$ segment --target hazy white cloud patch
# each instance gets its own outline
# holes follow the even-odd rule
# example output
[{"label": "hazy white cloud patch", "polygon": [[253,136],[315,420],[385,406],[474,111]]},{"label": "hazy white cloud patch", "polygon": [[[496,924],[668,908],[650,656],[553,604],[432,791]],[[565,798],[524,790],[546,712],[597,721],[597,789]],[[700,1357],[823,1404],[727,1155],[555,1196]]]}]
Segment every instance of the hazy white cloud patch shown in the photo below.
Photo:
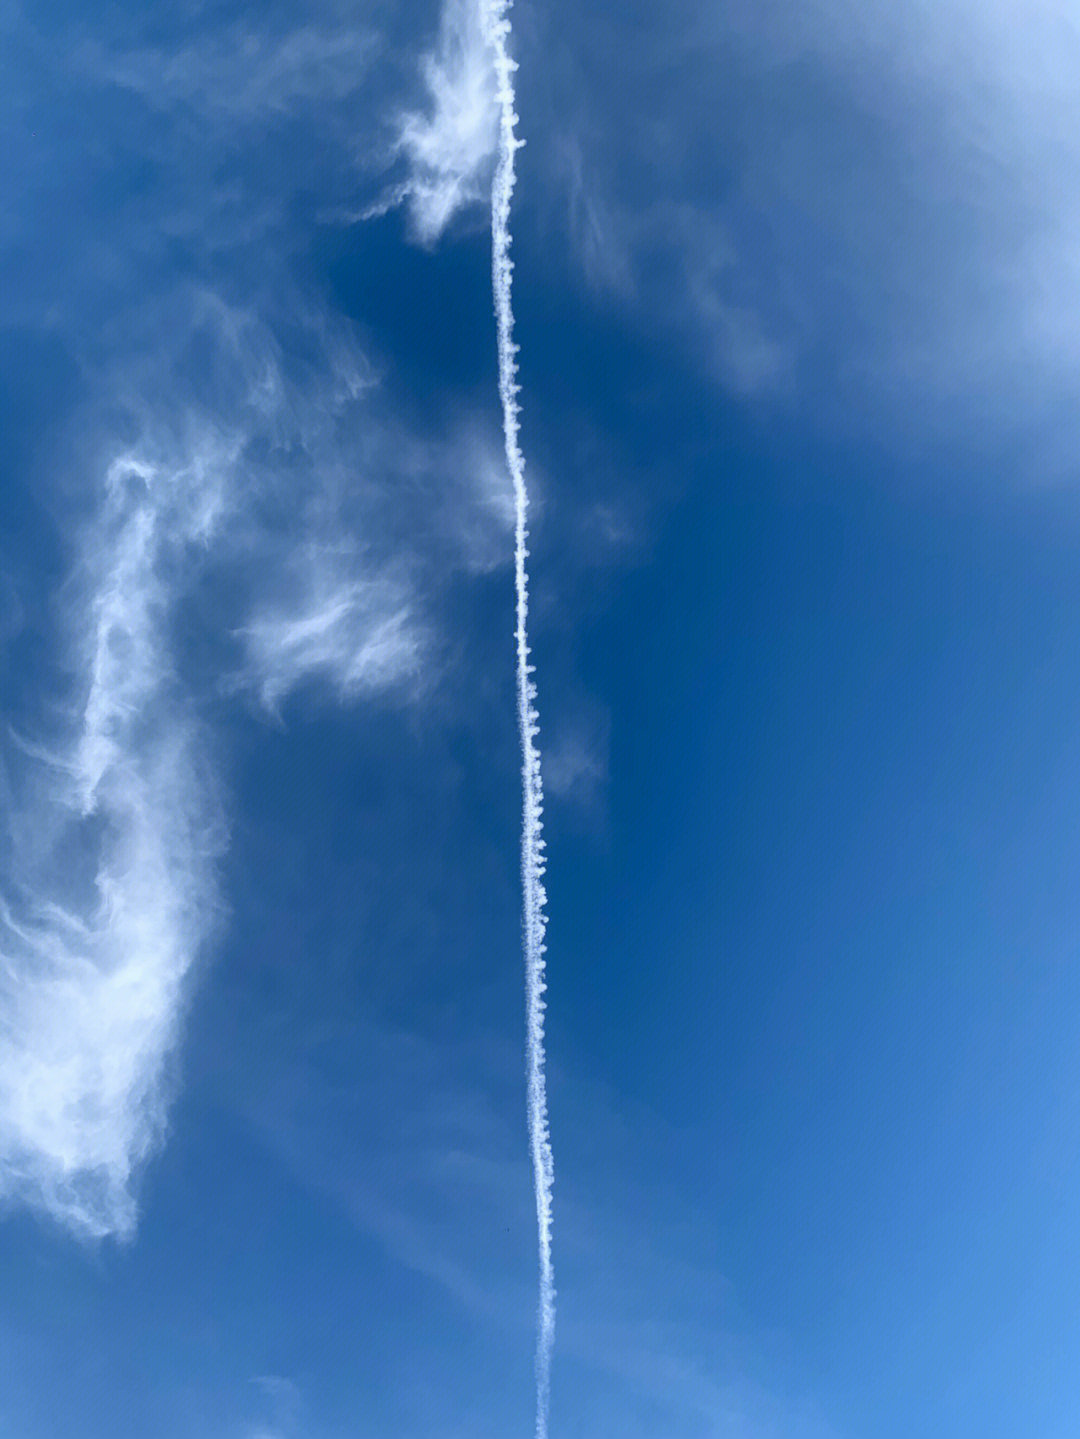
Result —
[{"label": "hazy white cloud patch", "polygon": [[[298,593],[288,606],[273,605],[259,612],[241,633],[247,651],[246,681],[256,689],[263,704],[275,714],[288,692],[310,679],[325,679],[345,701],[419,680],[425,640],[422,627],[414,613],[414,599],[407,588],[388,579],[352,579],[341,555],[331,555],[311,550]],[[362,563],[351,568],[363,572]]]},{"label": "hazy white cloud patch", "polygon": [[313,103],[331,104],[349,97],[364,83],[377,43],[375,35],[343,17],[340,24],[308,24],[276,34],[246,21],[207,33],[194,42],[167,48],[106,49],[98,44],[84,44],[76,50],[76,63],[86,73],[140,95],[156,109],[182,105],[235,122],[263,123]]},{"label": "hazy white cloud patch", "polygon": [[716,215],[683,204],[657,214],[659,231],[675,242],[681,293],[685,296],[686,316],[711,370],[735,393],[748,396],[773,391],[782,386],[791,373],[794,356],[791,340],[777,338],[764,315],[762,306],[741,291],[742,271],[728,231]]},{"label": "hazy white cloud patch", "polygon": [[[9,742],[0,779],[7,804],[0,889],[0,1197],[42,1210],[83,1237],[130,1236],[136,1224],[138,1175],[165,1135],[182,1022],[198,967],[223,913],[214,875],[227,838],[206,711],[226,695],[248,690],[275,717],[291,694],[313,688],[349,704],[380,694],[415,703],[431,682],[440,583],[494,565],[495,535],[506,535],[506,495],[479,459],[494,450],[474,426],[439,439],[404,435],[383,403],[376,373],[347,327],[293,305],[288,350],[268,322],[204,289],[141,308],[115,355],[101,359],[100,394],[80,421],[104,456],[87,522],[66,539],[79,560],[64,587],[66,707],[37,733],[22,732]],[[119,430],[138,436],[122,446],[107,437]]]},{"label": "hazy white cloud patch", "polygon": [[627,243],[626,223],[614,213],[611,201],[589,172],[582,144],[578,137],[564,132],[554,136],[552,143],[552,159],[555,172],[566,191],[568,231],[576,252],[576,259],[589,284],[597,291],[609,291],[629,299],[636,291],[633,256]]},{"label": "hazy white cloud patch", "polygon": [[547,791],[561,800],[586,811],[593,811],[601,804],[609,779],[610,715],[598,706],[580,709],[576,716],[565,721],[548,741],[545,752],[545,780]]},{"label": "hazy white cloud patch", "polygon": [[554,146],[554,167],[566,189],[568,230],[582,276],[597,295],[607,295],[681,336],[709,372],[733,392],[746,396],[764,395],[783,388],[790,378],[795,355],[789,328],[766,314],[767,307],[746,287],[747,269],[741,264],[731,233],[711,201],[705,205],[676,200],[662,192],[636,202],[621,202],[588,170],[580,141],[563,134]]},{"label": "hazy white cloud patch", "polygon": [[[777,274],[776,302],[784,308],[807,363],[820,367],[844,402],[858,391],[888,405],[902,422],[937,428],[956,424],[1000,435],[1002,427],[1047,430],[1030,452],[1040,471],[1075,471],[1075,457],[1053,455],[1061,431],[1048,417],[1071,403],[1072,378],[1080,352],[1080,274],[1074,238],[1079,211],[1072,177],[1080,166],[1080,24],[1074,7],[1057,0],[1035,0],[1020,11],[1007,0],[958,0],[904,7],[821,0],[796,12],[775,3],[733,6],[717,39],[730,45],[741,75],[762,93],[790,96],[786,109],[771,107],[759,118],[754,160],[742,166],[732,209],[772,216],[770,244],[762,253]],[[831,112],[824,126],[812,101],[826,95]],[[743,267],[761,263],[746,253]]]},{"label": "hazy white cloud patch", "polygon": [[407,178],[389,188],[381,198],[355,215],[357,219],[373,218],[401,204],[407,204],[415,236],[422,244],[431,245],[440,237],[452,219],[464,208],[488,201],[497,140],[498,114],[494,57],[482,26],[480,0],[447,0],[442,7],[439,32],[433,49],[424,55],[421,68],[428,99],[424,111],[405,111],[396,119],[392,151],[407,162]]},{"label": "hazy white cloud patch", "polygon": [[[738,0],[715,13],[676,3],[661,41],[643,42],[649,14],[632,6],[624,21],[643,41],[612,52],[610,24],[589,14],[576,19],[552,101],[551,193],[563,196],[564,212],[576,262],[590,288],[652,325],[681,330],[689,355],[736,394],[802,404],[829,430],[923,439],[956,432],[968,445],[1022,431],[1036,476],[1075,475],[1075,457],[1061,437],[1080,346],[1080,275],[1074,239],[1080,214],[1073,177],[1080,168],[1080,18],[1067,0],[919,3],[907,6],[822,0],[794,7],[784,0]],[[676,65],[682,81],[672,109],[670,78]],[[716,121],[703,131],[697,119],[708,112]]]},{"label": "hazy white cloud patch", "polygon": [[[0,857],[0,1200],[45,1212],[83,1237],[130,1236],[136,1224],[139,1173],[165,1136],[185,1008],[223,910],[215,875],[228,831],[208,714],[240,686],[271,715],[301,691],[359,703],[376,694],[413,702],[431,680],[441,591],[457,578],[505,563],[508,496],[494,478],[493,445],[462,421],[459,434],[407,433],[352,326],[299,280],[280,222],[308,183],[313,144],[337,183],[356,155],[354,92],[369,74],[374,43],[343,6],[326,5],[299,27],[245,22],[221,28],[204,6],[176,45],[148,35],[140,18],[109,17],[123,32],[89,40],[78,21],[60,44],[33,51],[58,91],[101,119],[73,137],[67,112],[28,149],[44,200],[21,220],[46,253],[5,298],[39,324],[43,315],[82,378],[77,412],[57,417],[71,472],[43,476],[72,566],[60,596],[59,657],[49,653],[64,699],[44,717],[19,715],[19,735],[5,742],[0,787],[5,808]],[[460,207],[484,198],[495,146],[494,80],[475,5],[452,4],[422,72],[430,106],[401,120],[399,148],[418,236],[432,240]],[[147,187],[112,204],[112,154],[146,160]],[[219,159],[241,148],[260,160],[239,171]],[[77,234],[59,220],[76,203],[86,217]],[[31,16],[20,16],[21,33],[38,43]],[[179,269],[172,249],[190,246]]]},{"label": "hazy white cloud patch", "polygon": [[247,1429],[243,1439],[287,1439],[296,1433],[303,1407],[303,1396],[299,1387],[292,1379],[278,1375],[263,1375],[253,1379],[252,1384],[259,1394],[264,1416]]},{"label": "hazy white cloud patch", "polygon": [[488,573],[510,563],[515,516],[513,492],[499,440],[485,429],[475,424],[463,426],[425,461],[442,479],[432,497],[432,524],[466,570],[474,574]]},{"label": "hazy white cloud patch", "polygon": [[48,831],[50,851],[7,878],[0,933],[0,1195],[39,1207],[84,1236],[130,1235],[135,1223],[134,1180],[164,1134],[170,1057],[175,1047],[188,978],[220,912],[213,867],[224,846],[224,824],[207,767],[203,731],[175,676],[168,632],[180,575],[191,562],[192,548],[207,541],[220,510],[223,476],[217,465],[170,467],[136,451],[119,457],[108,467],[100,516],[83,538],[87,559],[77,581],[72,623],[79,714],[72,733],[27,780],[45,814],[22,817]]}]

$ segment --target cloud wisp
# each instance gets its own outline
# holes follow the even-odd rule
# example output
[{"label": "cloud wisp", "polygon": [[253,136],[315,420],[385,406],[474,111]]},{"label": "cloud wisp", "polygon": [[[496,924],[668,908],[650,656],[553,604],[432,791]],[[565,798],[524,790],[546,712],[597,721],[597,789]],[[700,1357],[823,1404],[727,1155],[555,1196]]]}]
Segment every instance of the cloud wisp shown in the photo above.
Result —
[{"label": "cloud wisp", "polygon": [[[69,702],[57,739],[11,742],[3,874],[0,878],[0,1200],[42,1211],[83,1238],[131,1237],[137,1224],[137,1177],[165,1136],[173,1065],[196,971],[223,913],[215,878],[227,831],[212,762],[214,738],[199,711],[223,690],[251,692],[275,716],[291,693],[314,681],[346,701],[403,688],[419,671],[426,649],[415,577],[407,560],[361,550],[355,537],[383,488],[382,437],[367,458],[374,472],[363,487],[354,481],[369,423],[367,386],[354,383],[361,360],[340,336],[319,336],[314,376],[287,363],[267,326],[202,292],[186,296],[187,324],[177,323],[178,305],[143,315],[152,337],[102,365],[107,438],[89,522],[65,537],[82,558],[63,586]],[[124,446],[114,440],[116,398],[138,439]],[[352,509],[345,509],[333,457],[350,472]],[[206,628],[194,650],[187,636],[202,613]],[[209,401],[192,375],[215,376]]]},{"label": "cloud wisp", "polygon": [[534,1172],[539,1246],[539,1303],[536,1366],[537,1390],[536,1439],[547,1439],[550,1394],[550,1374],[555,1322],[555,1294],[552,1255],[552,1198],[555,1166],[549,1128],[545,1070],[545,865],[542,826],[543,797],[536,690],[528,640],[528,494],[519,439],[519,413],[516,353],[513,330],[510,210],[515,181],[515,154],[524,142],[517,137],[513,72],[516,66],[509,53],[509,0],[483,0],[483,28],[494,53],[499,111],[499,145],[492,189],[492,276],[498,340],[499,389],[503,415],[506,456],[514,486],[517,680],[518,712],[522,751],[523,815],[521,865],[524,896],[524,929],[527,999],[528,1118]]},{"label": "cloud wisp", "polygon": [[282,699],[309,679],[327,679],[343,702],[418,679],[425,640],[413,614],[414,601],[406,588],[386,578],[357,579],[338,572],[334,556],[316,552],[305,569],[300,592],[289,605],[266,607],[240,632],[247,651],[246,679],[256,690],[267,711],[279,716]]},{"label": "cloud wisp", "polygon": [[423,58],[422,71],[431,104],[428,113],[408,111],[397,117],[393,152],[408,162],[407,178],[387,189],[380,198],[351,218],[367,221],[403,204],[407,205],[415,238],[426,247],[434,244],[460,210],[485,200],[492,159],[496,153],[499,121],[492,51],[477,0],[447,0],[442,10],[436,47]]},{"label": "cloud wisp", "polygon": [[75,51],[78,68],[142,96],[155,108],[170,110],[181,104],[195,113],[260,126],[312,103],[334,103],[353,94],[366,77],[375,37],[350,25],[312,24],[277,34],[241,23],[175,49],[143,48],[111,54],[101,46],[85,44]]},{"label": "cloud wisp", "polygon": [[[164,1133],[170,1057],[175,1046],[188,978],[213,928],[219,909],[214,869],[224,845],[224,824],[207,771],[203,733],[176,679],[168,637],[181,571],[215,528],[221,506],[223,456],[207,455],[207,464],[174,468],[133,451],[109,465],[100,515],[84,539],[89,558],[78,591],[76,655],[83,701],[75,735],[51,756],[30,758],[38,779],[44,766],[45,820],[39,792],[33,809],[34,827],[50,826],[49,880],[42,884],[40,862],[14,885],[0,915],[0,1195],[44,1210],[83,1237],[130,1236],[137,1216],[132,1182]],[[74,857],[88,860],[94,874],[80,889]]]}]

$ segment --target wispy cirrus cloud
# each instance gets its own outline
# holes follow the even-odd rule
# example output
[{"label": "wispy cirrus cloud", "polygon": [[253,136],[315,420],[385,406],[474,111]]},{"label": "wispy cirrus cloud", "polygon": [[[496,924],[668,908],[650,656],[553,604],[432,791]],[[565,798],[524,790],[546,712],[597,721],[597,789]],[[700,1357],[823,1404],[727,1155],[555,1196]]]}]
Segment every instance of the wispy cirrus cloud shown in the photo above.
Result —
[{"label": "wispy cirrus cloud", "polygon": [[268,710],[277,713],[283,697],[307,679],[326,678],[343,701],[420,680],[426,638],[415,615],[415,601],[408,588],[387,578],[371,579],[350,578],[365,568],[357,555],[329,554],[309,551],[292,604],[282,607],[276,603],[258,612],[241,632],[247,653],[246,675]]},{"label": "wispy cirrus cloud", "polygon": [[262,125],[312,103],[331,104],[352,95],[366,82],[369,64],[379,44],[375,33],[341,17],[338,23],[312,23],[275,32],[245,21],[208,33],[200,42],[165,48],[142,46],[112,50],[93,42],[84,42],[75,52],[76,66],[100,81],[106,81],[137,94],[155,109],[164,110],[180,105],[234,123]]},{"label": "wispy cirrus cloud", "polygon": [[[70,639],[82,709],[72,736],[47,757],[30,756],[34,824],[52,832],[48,853],[8,878],[0,926],[0,1196],[39,1207],[84,1236],[130,1235],[135,1223],[134,1180],[163,1135],[171,1058],[190,976],[220,913],[214,870],[226,838],[222,814],[208,769],[203,730],[176,679],[169,639],[170,620],[194,549],[209,540],[218,518],[225,463],[213,455],[204,466],[173,466],[133,450],[108,466],[99,516],[83,536],[87,557],[74,587]],[[84,852],[94,873],[89,884],[73,882],[71,852]]]},{"label": "wispy cirrus cloud", "polygon": [[373,218],[403,204],[407,205],[415,237],[422,245],[433,245],[459,211],[487,200],[497,141],[498,112],[493,52],[483,29],[479,0],[449,0],[441,7],[439,32],[434,47],[423,55],[420,67],[427,95],[424,110],[402,110],[392,122],[391,154],[406,161],[407,178],[390,186],[379,200],[348,217],[361,220]]},{"label": "wispy cirrus cloud", "polygon": [[[224,909],[215,874],[226,845],[228,801],[216,760],[226,702],[247,693],[265,718],[325,700],[415,702],[438,677],[441,596],[454,579],[505,564],[509,498],[496,474],[496,441],[462,406],[447,426],[401,415],[357,331],[294,263],[299,231],[284,222],[297,191],[308,183],[313,137],[325,137],[326,189],[354,179],[351,120],[375,41],[331,3],[300,28],[242,21],[221,28],[200,6],[174,45],[136,18],[76,26],[47,44],[29,15],[11,19],[29,72],[6,97],[17,166],[43,180],[0,236],[13,281],[5,290],[3,319],[47,334],[80,379],[70,410],[51,416],[59,465],[39,477],[70,570],[43,664],[65,698],[46,719],[22,716],[4,762],[8,833],[0,879],[0,1194],[92,1237],[133,1233],[140,1171],[165,1136],[185,1013]],[[495,141],[490,58],[481,42],[476,7],[451,7],[425,71],[432,109],[403,123],[401,152],[416,179],[415,213],[428,236],[479,194]],[[34,108],[51,86],[94,125]],[[273,135],[274,165],[233,164],[237,152],[258,156]],[[127,187],[120,159],[135,156],[141,183]],[[79,235],[62,219],[79,211]]]},{"label": "wispy cirrus cloud", "polygon": [[[138,1175],[165,1135],[183,1018],[223,908],[215,876],[228,831],[207,708],[247,690],[275,718],[292,694],[307,691],[350,703],[382,694],[407,702],[424,693],[436,644],[438,588],[448,573],[478,568],[477,525],[506,524],[481,474],[459,482],[480,442],[471,425],[447,440],[405,437],[382,401],[377,376],[346,326],[298,305],[287,313],[295,332],[287,349],[266,319],[195,286],[144,309],[113,344],[79,424],[87,427],[104,458],[85,509],[90,517],[65,537],[82,555],[65,588],[67,709],[46,739],[24,738],[9,753],[11,863],[3,877],[0,957],[0,1196],[44,1211],[84,1237],[130,1236],[136,1223]],[[427,494],[430,522],[417,523],[417,497]]]},{"label": "wispy cirrus cloud", "polygon": [[[268,392],[258,365],[246,423],[224,428],[190,402],[183,422],[173,406],[162,416],[145,394],[130,399],[141,435],[107,463],[92,517],[72,538],[83,554],[65,589],[67,663],[73,719],[49,743],[12,748],[17,787],[9,824],[32,840],[12,847],[0,923],[0,1196],[38,1208],[85,1237],[129,1236],[135,1227],[137,1175],[164,1137],[174,1058],[193,975],[222,912],[214,871],[225,846],[226,826],[197,695],[181,676],[175,633],[179,605],[193,594],[209,551],[219,543],[235,508],[242,459]],[[194,306],[219,322],[233,319],[224,308]],[[224,326],[234,350],[241,328]]]}]

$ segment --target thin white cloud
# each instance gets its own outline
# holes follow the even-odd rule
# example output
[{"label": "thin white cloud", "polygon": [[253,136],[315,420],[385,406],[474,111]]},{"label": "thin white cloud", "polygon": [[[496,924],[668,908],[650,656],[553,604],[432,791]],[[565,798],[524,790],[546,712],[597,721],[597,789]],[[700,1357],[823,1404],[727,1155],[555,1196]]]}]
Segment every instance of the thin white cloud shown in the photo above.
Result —
[{"label": "thin white cloud", "polygon": [[[342,700],[350,700],[419,679],[425,636],[413,612],[413,599],[406,588],[386,579],[352,579],[340,557],[310,551],[301,582],[302,591],[288,607],[276,605],[258,613],[242,632],[247,652],[246,680],[256,689],[264,706],[276,714],[285,695],[307,680],[321,678],[330,683]],[[351,569],[363,570],[358,562]]]},{"label": "thin white cloud", "polygon": [[592,290],[631,307],[687,342],[709,372],[734,392],[748,396],[765,395],[785,386],[794,358],[789,340],[774,334],[762,307],[740,291],[738,254],[727,227],[711,202],[676,200],[669,185],[661,185],[647,197],[619,203],[587,168],[580,141],[564,133],[554,143],[553,167],[567,193],[567,224],[578,265]]},{"label": "thin white cloud", "polygon": [[[170,468],[135,451],[109,466],[101,514],[84,538],[88,557],[78,597],[75,650],[84,699],[78,730],[50,767],[51,810],[39,820],[52,834],[54,852],[46,889],[37,871],[12,890],[0,917],[0,1195],[39,1207],[84,1236],[130,1235],[135,1223],[134,1179],[164,1133],[170,1057],[175,1047],[190,972],[209,936],[219,909],[213,865],[224,844],[224,826],[206,767],[201,729],[175,678],[169,636],[178,573],[190,560],[192,546],[205,541],[219,510],[223,468],[210,454],[204,464]],[[93,883],[80,887],[66,865],[63,845],[93,852]]]},{"label": "thin white cloud", "polygon": [[440,478],[437,490],[432,497],[432,522],[468,571],[475,574],[488,573],[511,562],[515,514],[513,490],[500,441],[475,425],[462,427],[428,462]]},{"label": "thin white cloud", "polygon": [[442,7],[439,32],[434,49],[423,57],[422,71],[429,99],[426,113],[407,112],[399,118],[394,149],[408,161],[408,178],[359,216],[368,219],[406,201],[416,237],[424,244],[434,243],[461,209],[487,200],[497,140],[498,112],[493,52],[483,30],[479,0],[448,0]]},{"label": "thin white cloud", "polygon": [[[116,409],[141,438],[121,451],[105,464],[94,519],[69,542],[85,556],[65,587],[71,622],[72,713],[61,737],[21,737],[10,748],[0,920],[0,1198],[44,1210],[82,1236],[130,1235],[136,1223],[138,1176],[164,1136],[182,1021],[198,966],[221,913],[214,875],[226,834],[200,702],[227,687],[252,691],[271,714],[298,688],[320,686],[344,703],[383,693],[415,700],[430,680],[435,576],[478,568],[475,526],[506,525],[490,475],[472,474],[464,461],[478,452],[475,427],[441,443],[409,439],[378,404],[375,374],[345,328],[292,308],[293,341],[286,355],[266,322],[200,290],[142,309],[120,352],[104,365],[90,430],[115,424]],[[180,622],[204,625],[195,648],[174,638]],[[204,584],[215,586],[211,603],[199,606]]]},{"label": "thin white cloud", "polygon": [[[123,136],[165,180],[123,215],[87,205],[85,230],[69,248],[63,233],[49,276],[50,331],[72,354],[86,387],[68,453],[102,456],[92,494],[59,483],[55,511],[63,527],[76,504],[96,512],[83,532],[62,537],[86,556],[64,586],[73,639],[65,660],[70,709],[64,721],[24,725],[25,742],[5,756],[0,931],[0,1199],[46,1211],[83,1236],[130,1235],[136,1222],[139,1173],[164,1136],[184,1011],[221,910],[214,876],[226,833],[203,708],[230,674],[272,711],[303,686],[357,702],[378,691],[411,698],[429,678],[435,603],[448,575],[492,567],[506,521],[504,497],[468,467],[469,437],[406,433],[349,325],[292,282],[291,249],[257,214],[264,200],[280,216],[302,182],[293,168],[231,198],[192,156],[224,134],[249,146],[286,115],[318,116],[304,142],[324,133],[339,141],[370,52],[368,38],[323,9],[311,25],[288,33],[239,26],[160,50],[108,36],[98,50],[61,45],[41,54],[57,81],[119,86],[139,95],[154,117]],[[403,125],[402,153],[414,170],[418,224],[439,226],[482,188],[494,147],[494,87],[474,8],[451,11],[426,72],[434,113]],[[244,266],[244,307],[219,297],[237,292],[214,217],[228,197],[227,245],[259,238],[258,266]],[[196,271],[215,277],[202,289],[183,282],[162,249],[163,231],[190,243]],[[108,129],[86,151],[94,177],[113,142]],[[132,272],[122,294],[101,283]],[[46,231],[32,210],[27,233]]]},{"label": "thin white cloud", "polygon": [[[415,488],[436,492],[451,456],[398,430],[380,402],[377,375],[347,327],[298,305],[286,315],[292,345],[287,355],[267,322],[203,292],[188,300],[194,317],[188,338],[168,341],[182,356],[168,370],[175,386],[192,388],[187,350],[197,348],[199,363],[215,377],[198,406],[234,428],[238,496],[216,541],[216,567],[234,574],[241,596],[234,613],[221,614],[222,635],[231,635],[243,651],[238,664],[227,665],[220,682],[228,692],[249,689],[274,714],[291,691],[316,680],[345,702],[390,689],[412,696],[420,680],[430,638],[421,586],[422,551],[432,538],[416,520]],[[468,564],[465,520],[480,498],[457,492],[444,510],[440,540],[455,564]],[[168,403],[160,399],[144,423],[160,425]]]}]

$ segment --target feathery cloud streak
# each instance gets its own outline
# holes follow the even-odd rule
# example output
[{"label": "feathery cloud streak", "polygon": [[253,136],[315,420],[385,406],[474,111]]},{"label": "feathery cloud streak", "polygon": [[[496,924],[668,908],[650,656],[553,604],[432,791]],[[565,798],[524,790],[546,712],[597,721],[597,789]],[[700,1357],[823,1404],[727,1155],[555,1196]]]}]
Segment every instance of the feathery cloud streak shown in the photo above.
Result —
[{"label": "feathery cloud streak", "polygon": [[406,112],[397,118],[394,151],[408,161],[409,176],[360,213],[359,219],[371,219],[407,202],[415,238],[423,245],[433,245],[459,210],[485,200],[491,162],[496,150],[499,119],[492,53],[477,0],[445,0],[436,47],[423,58],[422,70],[431,103],[429,112]]},{"label": "feathery cloud streak", "polygon": [[[225,849],[226,825],[212,764],[213,737],[199,715],[205,700],[221,692],[251,691],[275,715],[297,687],[318,680],[346,700],[394,690],[415,678],[426,648],[415,575],[393,546],[360,548],[357,531],[393,483],[384,426],[370,420],[365,366],[342,334],[317,331],[312,369],[285,362],[267,325],[199,291],[151,318],[153,358],[129,342],[102,386],[140,432],[138,441],[123,448],[104,438],[107,461],[90,522],[67,540],[87,557],[65,584],[74,712],[59,742],[14,744],[10,856],[0,891],[0,1198],[40,1209],[85,1238],[133,1234],[138,1174],[165,1136],[173,1063],[194,976],[221,914],[214,864]],[[182,606],[214,582],[230,602],[213,602],[204,645],[211,658],[193,667],[175,636]],[[364,438],[373,432],[367,480],[356,484]],[[415,466],[433,458],[422,446]]]},{"label": "feathery cloud streak", "polygon": [[[132,1233],[136,1211],[132,1185],[138,1165],[155,1149],[164,1133],[169,1056],[176,1042],[187,977],[211,933],[218,907],[213,863],[225,845],[222,817],[207,773],[202,732],[175,679],[167,636],[179,589],[175,576],[212,534],[220,513],[224,470],[232,457],[210,451],[179,469],[134,452],[117,458],[108,468],[100,516],[85,539],[90,557],[79,598],[81,621],[75,642],[85,699],[76,735],[47,762],[48,812],[54,835],[50,891],[43,891],[32,876],[19,884],[4,907],[0,929],[0,1195],[36,1206],[87,1237]],[[96,851],[96,873],[87,894],[65,880],[64,851],[88,846]]]},{"label": "feathery cloud streak", "polygon": [[338,573],[332,557],[314,555],[308,568],[307,589],[295,606],[267,608],[244,632],[249,662],[248,674],[266,708],[277,714],[281,700],[307,678],[325,677],[344,701],[380,690],[417,676],[421,664],[422,638],[414,622],[410,594],[386,579],[350,579],[347,572]]},{"label": "feathery cloud streak", "polygon": [[[332,98],[350,94],[352,44],[333,25],[262,39],[238,27],[156,50],[119,41],[33,49],[42,73],[73,75],[87,98],[119,92],[77,202],[86,208],[85,242],[74,260],[62,245],[49,263],[52,328],[87,380],[73,478],[90,489],[66,488],[54,509],[66,548],[89,556],[64,585],[71,630],[65,648],[71,710],[61,727],[13,752],[8,844],[0,886],[0,1197],[41,1209],[85,1236],[132,1233],[139,1171],[164,1135],[182,1017],[220,911],[214,866],[226,843],[205,704],[245,691],[275,716],[300,688],[351,700],[378,693],[412,694],[430,679],[433,630],[428,611],[448,573],[491,568],[505,528],[501,491],[462,488],[459,476],[488,445],[474,429],[446,438],[406,434],[370,397],[379,385],[346,324],[291,278],[291,244],[262,213],[284,214],[293,173],[235,189],[236,223],[226,233],[205,222],[234,190],[224,179],[197,193],[162,183],[119,225],[94,186],[109,186],[113,123],[144,145],[158,175],[187,177],[200,167],[172,163],[198,135],[229,129],[248,147],[285,115],[310,114],[327,75]],[[414,198],[436,226],[481,192],[495,153],[494,67],[477,9],[452,5],[427,74],[437,103],[431,124],[415,121],[404,149],[428,177]],[[185,280],[161,249],[164,214],[171,247],[181,246],[204,281]],[[26,316],[41,309],[34,275],[16,291]],[[82,533],[71,522],[74,494],[95,513]],[[132,266],[139,272],[138,304],[114,280]],[[242,307],[220,298],[256,273]],[[221,70],[238,70],[231,98],[218,95]],[[19,218],[27,236],[46,228],[33,209]]]}]

